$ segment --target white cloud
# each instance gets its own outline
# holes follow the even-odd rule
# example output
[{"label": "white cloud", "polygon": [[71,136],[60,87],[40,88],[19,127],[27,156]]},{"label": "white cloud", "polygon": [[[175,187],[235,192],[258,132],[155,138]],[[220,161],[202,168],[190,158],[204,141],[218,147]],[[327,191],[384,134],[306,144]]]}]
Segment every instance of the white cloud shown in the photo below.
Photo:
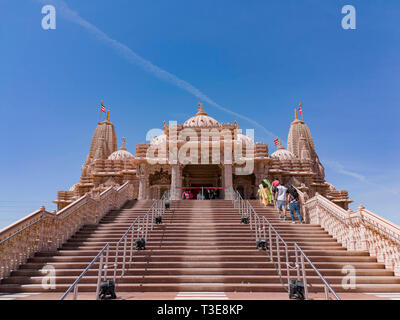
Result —
[{"label": "white cloud", "polygon": [[345,168],[344,166],[336,161],[324,161],[324,164],[328,167],[329,167],[338,173],[350,176],[355,178],[363,182],[367,182],[365,176],[350,170],[346,169]]},{"label": "white cloud", "polygon": [[276,135],[254,120],[248,117],[228,109],[218,104],[191,84],[171,73],[158,67],[151,62],[141,57],[128,47],[122,43],[109,37],[108,35],[81,17],[75,12],[70,9],[64,1],[60,0],[36,0],[44,4],[52,4],[56,6],[57,15],[60,15],[67,20],[71,22],[79,25],[97,37],[101,41],[115,50],[129,62],[138,66],[162,80],[178,87],[190,93],[205,102],[225,112],[242,119],[262,129],[269,137],[275,138]]}]

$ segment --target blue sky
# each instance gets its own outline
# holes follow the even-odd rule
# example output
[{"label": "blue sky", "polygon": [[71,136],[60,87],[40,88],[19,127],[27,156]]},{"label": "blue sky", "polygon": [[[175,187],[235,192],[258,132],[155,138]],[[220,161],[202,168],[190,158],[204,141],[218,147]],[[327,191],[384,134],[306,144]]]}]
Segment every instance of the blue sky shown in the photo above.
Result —
[{"label": "blue sky", "polygon": [[[371,210],[399,224],[398,201],[400,193],[399,147],[400,55],[400,2],[394,0],[376,1],[301,0],[245,1],[126,1],[67,1],[69,9],[80,15],[81,20],[64,13],[58,1],[0,0],[0,109],[1,113],[0,202],[0,228],[28,214],[43,204],[50,210],[56,207],[50,202],[57,198],[57,190],[66,190],[79,180],[81,166],[85,160],[98,118],[98,106],[101,99],[111,110],[111,120],[115,125],[118,138],[126,136],[128,150],[134,153],[136,143],[144,142],[147,130],[163,126],[161,121],[176,120],[182,122],[194,114],[199,100],[192,92],[195,87],[210,100],[203,101],[205,110],[220,122],[238,121],[242,129],[254,128],[257,141],[267,142],[272,153],[275,149],[271,132],[286,141],[294,109],[302,100],[305,120],[311,130],[319,157],[325,167],[326,179],[338,189],[346,189],[354,202],[353,209],[361,203]],[[344,30],[341,26],[341,8],[347,4],[354,5],[357,15],[357,30]],[[43,30],[41,9],[44,4],[55,4],[57,15],[56,30]],[[122,44],[159,69],[152,73],[130,55],[123,55],[115,43]],[[162,69],[191,85],[191,89],[177,86],[175,80],[167,81],[159,76]],[[82,20],[104,32],[102,36],[82,24]],[[268,130],[255,126],[253,120]],[[111,46],[109,39],[116,40]]]}]

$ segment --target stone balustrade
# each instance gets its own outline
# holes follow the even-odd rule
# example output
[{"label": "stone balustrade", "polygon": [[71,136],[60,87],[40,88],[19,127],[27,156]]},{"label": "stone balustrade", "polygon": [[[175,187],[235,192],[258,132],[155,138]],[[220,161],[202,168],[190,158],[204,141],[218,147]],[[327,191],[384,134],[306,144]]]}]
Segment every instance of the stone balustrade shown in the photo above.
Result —
[{"label": "stone balustrade", "polygon": [[389,221],[367,210],[361,205],[357,211],[345,210],[326,198],[317,193],[314,197],[303,203],[305,214],[308,217],[309,223],[320,225],[340,243],[350,251],[368,251],[370,255],[376,257],[378,262],[384,263],[386,268],[394,271],[395,276],[400,276],[400,227]]},{"label": "stone balustrade", "polygon": [[124,203],[133,197],[133,186],[127,182],[123,185],[117,188],[111,187],[99,194],[92,192],[86,194],[58,212],[47,212],[43,207],[22,219],[0,231],[0,279],[6,277],[20,265],[24,263],[37,252],[42,251],[55,251],[85,224],[97,224],[101,219],[109,210],[121,208]]}]

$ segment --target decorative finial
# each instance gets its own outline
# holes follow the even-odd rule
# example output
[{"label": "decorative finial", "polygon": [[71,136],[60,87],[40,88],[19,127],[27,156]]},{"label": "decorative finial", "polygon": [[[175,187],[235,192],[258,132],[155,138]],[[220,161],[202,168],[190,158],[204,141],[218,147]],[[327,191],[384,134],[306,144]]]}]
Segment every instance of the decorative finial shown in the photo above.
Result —
[{"label": "decorative finial", "polygon": [[163,123],[163,127],[164,131],[166,131],[168,127],[166,124],[166,122],[164,119]]},{"label": "decorative finial", "polygon": [[295,108],[295,119],[298,120],[297,108],[296,110]]},{"label": "decorative finial", "polygon": [[198,102],[198,111],[196,115],[206,115],[208,114],[204,111],[203,106],[201,102]]},{"label": "decorative finial", "polygon": [[124,137],[121,139],[123,140],[122,145],[120,149],[123,150],[127,150],[126,147],[126,138]]},{"label": "decorative finial", "polygon": [[107,114],[107,120],[109,121],[110,116],[110,112],[108,109]]}]

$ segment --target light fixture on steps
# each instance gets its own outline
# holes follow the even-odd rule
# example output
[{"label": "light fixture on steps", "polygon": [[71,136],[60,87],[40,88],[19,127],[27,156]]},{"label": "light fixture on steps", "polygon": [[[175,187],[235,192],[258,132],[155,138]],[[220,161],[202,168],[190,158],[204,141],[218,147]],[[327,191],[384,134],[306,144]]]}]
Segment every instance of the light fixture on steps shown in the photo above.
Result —
[{"label": "light fixture on steps", "polygon": [[290,280],[289,291],[289,297],[290,299],[303,300],[305,299],[304,290],[304,283],[298,280]]},{"label": "light fixture on steps", "polygon": [[155,219],[155,223],[157,224],[161,224],[162,222],[162,216],[156,216]]},{"label": "light fixture on steps", "polygon": [[266,240],[264,239],[260,239],[256,241],[256,248],[259,250],[266,250]]},{"label": "light fixture on steps", "polygon": [[136,245],[136,250],[145,250],[145,246],[146,242],[144,238],[138,238],[135,243]]},{"label": "light fixture on steps", "polygon": [[115,293],[115,286],[114,281],[110,280],[107,280],[102,282],[101,281],[99,298],[102,300],[116,299],[117,297]]}]

